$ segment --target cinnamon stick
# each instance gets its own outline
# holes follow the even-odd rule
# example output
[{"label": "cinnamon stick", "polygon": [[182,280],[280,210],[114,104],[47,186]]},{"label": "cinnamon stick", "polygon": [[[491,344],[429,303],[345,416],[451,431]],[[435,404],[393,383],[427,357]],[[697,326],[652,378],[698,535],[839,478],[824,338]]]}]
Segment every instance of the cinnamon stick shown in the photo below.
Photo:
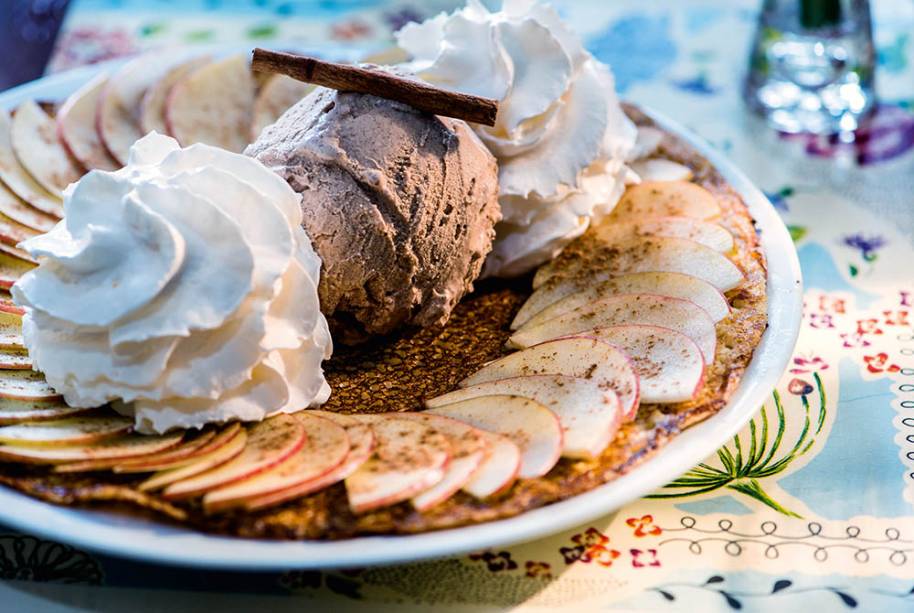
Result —
[{"label": "cinnamon stick", "polygon": [[324,61],[310,57],[256,48],[253,52],[252,69],[258,71],[284,74],[297,80],[338,90],[368,94],[403,103],[422,111],[490,126],[494,125],[498,107],[496,100],[446,90],[421,82],[405,78],[379,70]]}]

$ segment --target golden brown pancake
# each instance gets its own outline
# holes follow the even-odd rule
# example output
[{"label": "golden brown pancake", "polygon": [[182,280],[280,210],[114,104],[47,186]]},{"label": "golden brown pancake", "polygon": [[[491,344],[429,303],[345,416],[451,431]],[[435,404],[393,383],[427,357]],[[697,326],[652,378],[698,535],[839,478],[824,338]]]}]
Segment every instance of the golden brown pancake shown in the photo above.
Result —
[{"label": "golden brown pancake", "polygon": [[[356,516],[349,509],[342,483],[313,494],[268,510],[207,516],[195,502],[171,503],[134,488],[145,476],[114,475],[104,472],[79,475],[53,474],[47,468],[3,464],[0,482],[43,500],[64,505],[108,504],[115,501],[122,510],[147,513],[202,530],[255,538],[294,539],[335,539],[367,534],[417,533],[505,518],[585,492],[621,476],[655,454],[684,429],[715,414],[724,406],[738,385],[767,324],[766,271],[754,224],[743,201],[709,162],[676,137],[666,135],[656,155],[687,165],[694,173],[693,181],[715,194],[724,213],[718,222],[733,234],[737,250],[733,259],[746,275],[746,283],[727,295],[733,312],[717,325],[718,344],[714,363],[707,369],[705,386],[692,402],[666,405],[642,404],[634,421],[624,424],[612,444],[596,460],[563,460],[545,477],[518,481],[507,493],[493,500],[480,501],[462,493],[421,514],[405,503]],[[348,413],[368,413],[421,410],[423,399],[452,390],[458,382],[479,368],[482,364],[503,354],[511,320],[530,292],[530,277],[512,281],[490,281],[482,284],[456,308],[447,326],[411,331],[354,348],[340,348],[325,366],[333,394],[323,409]],[[588,249],[592,238],[587,233],[566,248],[565,258]],[[652,125],[650,120],[632,107],[626,110],[639,125]]]}]

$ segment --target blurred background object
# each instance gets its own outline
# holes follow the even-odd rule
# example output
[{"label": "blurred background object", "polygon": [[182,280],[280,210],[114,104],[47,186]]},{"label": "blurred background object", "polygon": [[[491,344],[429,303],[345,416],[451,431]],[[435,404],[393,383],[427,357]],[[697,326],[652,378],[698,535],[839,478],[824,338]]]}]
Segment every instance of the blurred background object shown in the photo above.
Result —
[{"label": "blurred background object", "polygon": [[874,74],[876,69],[869,0],[765,0],[759,17],[745,90],[745,97],[750,106],[767,117],[770,124],[781,132],[823,134],[848,133],[857,129],[875,105]]},{"label": "blurred background object", "polygon": [[13,86],[42,76],[53,49],[69,0],[3,0],[0,4],[0,57],[4,58],[0,71],[0,91]]}]

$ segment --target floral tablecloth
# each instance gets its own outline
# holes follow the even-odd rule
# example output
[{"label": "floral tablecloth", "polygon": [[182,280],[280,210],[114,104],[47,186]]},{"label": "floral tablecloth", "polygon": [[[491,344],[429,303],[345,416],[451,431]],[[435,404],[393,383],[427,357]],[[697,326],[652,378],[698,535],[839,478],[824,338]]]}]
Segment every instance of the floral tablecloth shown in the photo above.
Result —
[{"label": "floral tablecloth", "polygon": [[[442,561],[340,572],[235,573],[191,571],[112,559],[7,531],[0,538],[0,602],[16,611],[76,607],[112,609],[268,609],[405,610],[430,606],[474,611],[516,606],[579,610],[812,610],[914,611],[914,166],[914,1],[874,1],[881,101],[876,119],[852,144],[835,139],[777,136],[744,110],[738,93],[758,3],[745,1],[569,1],[555,3],[585,38],[590,50],[613,67],[623,95],[679,119],[732,157],[769,195],[788,224],[800,255],[806,286],[803,329],[793,362],[778,388],[740,435],[677,481],[603,519],[533,543]],[[51,71],[142,49],[179,43],[277,40],[365,47],[387,43],[392,28],[454,4],[449,2],[226,0],[73,0]]]}]

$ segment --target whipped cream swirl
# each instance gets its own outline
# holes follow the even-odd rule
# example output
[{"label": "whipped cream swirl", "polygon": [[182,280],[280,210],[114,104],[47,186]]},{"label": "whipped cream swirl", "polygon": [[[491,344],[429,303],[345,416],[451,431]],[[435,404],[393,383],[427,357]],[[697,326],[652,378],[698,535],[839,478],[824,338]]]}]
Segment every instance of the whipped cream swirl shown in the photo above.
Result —
[{"label": "whipped cream swirl", "polygon": [[502,221],[497,228],[497,240],[483,272],[488,276],[512,276],[521,274],[554,257],[562,247],[586,230],[591,220],[608,214],[618,201],[627,180],[636,180],[624,163],[635,142],[636,128],[624,114],[615,95],[613,76],[607,67],[592,57],[551,7],[529,0],[506,0],[501,11],[492,13],[476,0],[471,0],[466,7],[451,14],[443,13],[425,22],[408,24],[396,34],[398,45],[413,58],[406,66],[425,80],[449,89],[499,99],[500,105],[495,127],[473,126],[478,134],[498,159]]},{"label": "whipped cream swirl", "polygon": [[133,415],[141,432],[163,432],[174,427],[196,427],[229,420],[259,420],[273,413],[294,411],[323,403],[331,393],[320,366],[333,350],[326,321],[320,311],[317,290],[321,263],[301,225],[300,197],[283,180],[254,159],[201,144],[182,149],[173,139],[152,132],[132,146],[128,165],[117,172],[92,171],[65,191],[65,218],[54,229],[21,245],[41,263],[11,288],[16,302],[24,307],[23,335],[35,366],[72,406],[98,406],[114,400],[116,410]]}]

